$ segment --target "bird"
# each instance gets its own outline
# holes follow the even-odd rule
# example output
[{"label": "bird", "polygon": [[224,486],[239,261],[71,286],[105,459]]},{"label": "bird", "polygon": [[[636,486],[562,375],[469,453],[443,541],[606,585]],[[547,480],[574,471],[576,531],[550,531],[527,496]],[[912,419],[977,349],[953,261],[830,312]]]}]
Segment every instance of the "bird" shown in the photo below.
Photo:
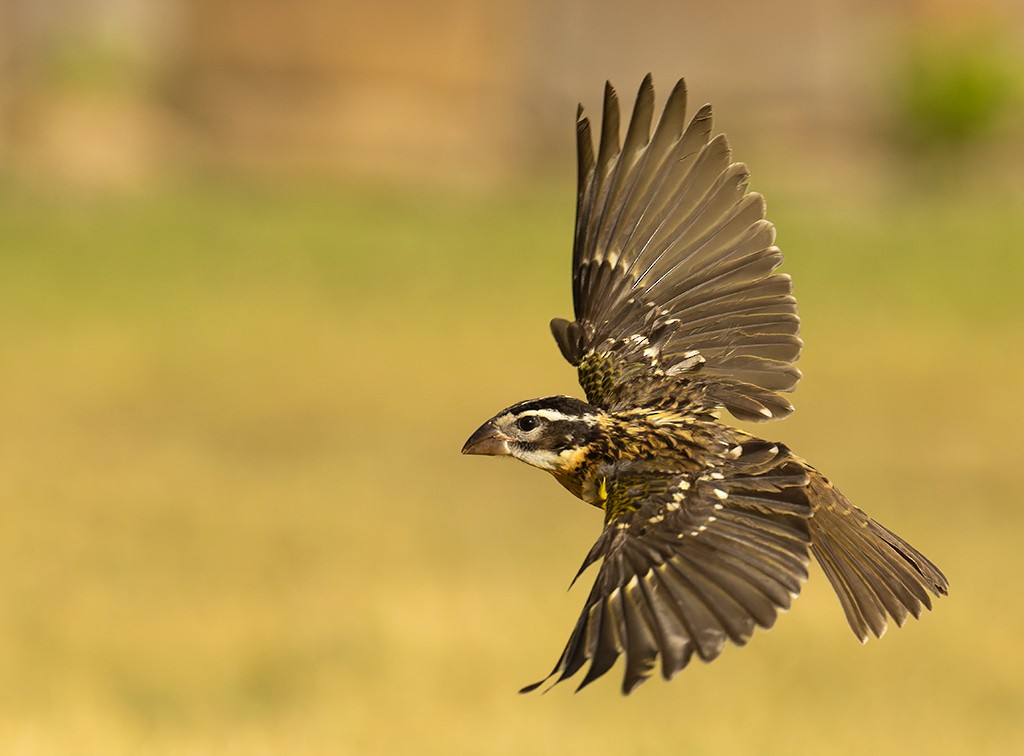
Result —
[{"label": "bird", "polygon": [[795,364],[803,347],[791,276],[776,271],[783,259],[761,195],[748,190],[748,167],[734,160],[725,135],[712,135],[712,108],[705,104],[687,121],[687,87],[681,78],[672,90],[656,124],[652,76],[644,77],[622,140],[617,92],[606,82],[596,153],[590,122],[581,105],[576,116],[578,183],[572,262],[573,321],[555,317],[550,328],[563,357],[576,368],[585,399],[559,395],[514,403],[482,424],[465,443],[462,454],[512,457],[549,473],[575,497],[603,511],[603,528],[572,582],[598,562],[596,579],[567,643],[550,674],[519,692],[564,682],[587,667],[577,691],[604,675],[623,657],[622,694],[628,694],[658,670],[669,681],[693,659],[714,661],[728,644],[745,645],[758,627],[768,629],[800,593],[813,556],[834,588],[849,626],[861,643],[932,608],[932,598],[948,594],[948,580],[938,568],[911,545],[856,507],[830,480],[781,442],[764,440],[722,420],[726,412],[741,421],[763,422],[786,417],[794,410],[788,398],[802,376]]}]

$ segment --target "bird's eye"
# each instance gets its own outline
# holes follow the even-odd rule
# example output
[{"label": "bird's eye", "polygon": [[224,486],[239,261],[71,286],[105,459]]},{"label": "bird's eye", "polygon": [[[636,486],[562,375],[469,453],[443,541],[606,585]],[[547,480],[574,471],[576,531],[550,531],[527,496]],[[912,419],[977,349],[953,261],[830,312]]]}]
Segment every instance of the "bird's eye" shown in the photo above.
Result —
[{"label": "bird's eye", "polygon": [[519,430],[526,432],[534,430],[540,423],[539,419],[534,415],[526,415],[517,419],[516,424]]}]

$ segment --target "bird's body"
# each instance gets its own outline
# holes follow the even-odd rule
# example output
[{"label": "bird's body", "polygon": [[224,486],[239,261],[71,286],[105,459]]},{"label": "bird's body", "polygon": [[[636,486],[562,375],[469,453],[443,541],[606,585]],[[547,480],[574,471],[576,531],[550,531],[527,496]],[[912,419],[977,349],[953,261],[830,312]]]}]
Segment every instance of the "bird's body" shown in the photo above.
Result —
[{"label": "bird's body", "polygon": [[604,510],[604,529],[579,571],[601,560],[598,576],[579,621],[551,676],[563,681],[590,663],[581,687],[605,673],[621,654],[627,661],[623,689],[627,693],[649,676],[659,659],[666,680],[685,666],[694,654],[707,662],[716,657],[727,640],[743,645],[757,626],[769,627],[800,591],[811,555],[816,557],[836,590],[852,629],[862,641],[884,632],[890,617],[900,626],[948,589],[944,575],[924,556],[852,505],[824,476],[781,444],[762,440],[719,420],[724,408],[740,419],[760,421],[786,416],[793,408],[779,393],[791,391],[798,381],[799,323],[789,277],[774,273],[782,259],[760,195],[746,192],[746,169],[732,160],[723,136],[710,139],[710,109],[706,106],[686,125],[684,85],[678,83],[652,136],[653,92],[648,76],[641,88],[624,143],[619,146],[617,98],[608,86],[599,151],[594,156],[588,120],[578,118],[580,178],[573,269],[575,321],[553,320],[552,331],[564,357],[576,367],[587,401],[561,396],[525,401],[507,408],[479,428],[465,444],[464,453],[512,456],[548,472],[575,496]]},{"label": "bird's body", "polygon": [[619,413],[593,413],[596,432],[593,443],[578,450],[577,456],[565,467],[552,471],[554,477],[574,495],[595,506],[604,507],[604,502],[595,492],[601,480],[607,477],[606,467],[626,460],[659,466],[668,471],[692,474],[716,463],[722,452],[728,448],[735,433],[729,428],[706,418],[670,411],[638,409]]}]

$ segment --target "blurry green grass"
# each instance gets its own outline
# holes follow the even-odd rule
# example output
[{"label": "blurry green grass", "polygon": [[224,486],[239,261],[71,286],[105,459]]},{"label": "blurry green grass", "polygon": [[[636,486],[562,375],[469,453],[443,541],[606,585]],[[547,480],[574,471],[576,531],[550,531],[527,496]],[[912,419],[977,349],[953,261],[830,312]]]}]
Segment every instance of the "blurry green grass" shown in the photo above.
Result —
[{"label": "blurry green grass", "polygon": [[653,680],[628,699],[619,697],[616,672],[583,693],[520,697],[514,691],[549,670],[568,635],[584,593],[563,591],[599,528],[599,516],[524,466],[458,456],[461,441],[487,416],[519,398],[577,390],[545,329],[548,317],[570,314],[568,274],[572,186],[540,186],[482,196],[387,190],[272,190],[209,183],[134,197],[49,197],[4,190],[0,198],[0,751],[16,753],[774,753],[1008,753],[1023,748],[1024,600],[1013,583],[1021,568],[1022,353],[1020,205],[1002,192],[834,203],[764,186],[800,299],[807,345],[793,419],[758,431],[787,442],[829,473],[855,501],[935,559],[951,578],[952,595],[923,620],[862,648],[852,637],[820,572],[777,628],[708,666],[695,664],[669,686]]}]

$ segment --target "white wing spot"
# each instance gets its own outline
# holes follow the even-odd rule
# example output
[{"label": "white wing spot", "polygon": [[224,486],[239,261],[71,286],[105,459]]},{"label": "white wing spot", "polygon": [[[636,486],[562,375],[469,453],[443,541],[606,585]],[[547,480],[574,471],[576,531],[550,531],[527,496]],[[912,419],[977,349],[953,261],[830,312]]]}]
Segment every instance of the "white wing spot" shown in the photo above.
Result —
[{"label": "white wing spot", "polygon": [[715,522],[718,518],[714,516],[708,516],[707,521],[708,524]]},{"label": "white wing spot", "polygon": [[728,493],[720,489],[716,488],[712,490],[714,495],[721,500],[724,500],[728,498]]},{"label": "white wing spot", "polygon": [[680,501],[682,497],[677,498],[679,499],[674,499],[673,501],[666,504],[666,510],[669,512],[674,512],[680,509]]},{"label": "white wing spot", "polygon": [[678,482],[676,487],[682,491],[690,490],[691,486],[688,480],[683,479]]},{"label": "white wing spot", "polygon": [[709,477],[714,480],[721,480],[725,477],[722,473],[718,472],[712,472]]},{"label": "white wing spot", "polygon": [[719,503],[715,503],[714,505],[714,509],[717,510],[721,510],[723,509],[723,505]]},{"label": "white wing spot", "polygon": [[743,447],[740,445],[736,445],[727,452],[726,456],[732,459],[736,459],[740,457],[743,451]]},{"label": "white wing spot", "polygon": [[664,514],[659,513],[659,514],[653,516],[649,518],[648,522],[651,524],[656,524],[661,522],[665,519]]}]

